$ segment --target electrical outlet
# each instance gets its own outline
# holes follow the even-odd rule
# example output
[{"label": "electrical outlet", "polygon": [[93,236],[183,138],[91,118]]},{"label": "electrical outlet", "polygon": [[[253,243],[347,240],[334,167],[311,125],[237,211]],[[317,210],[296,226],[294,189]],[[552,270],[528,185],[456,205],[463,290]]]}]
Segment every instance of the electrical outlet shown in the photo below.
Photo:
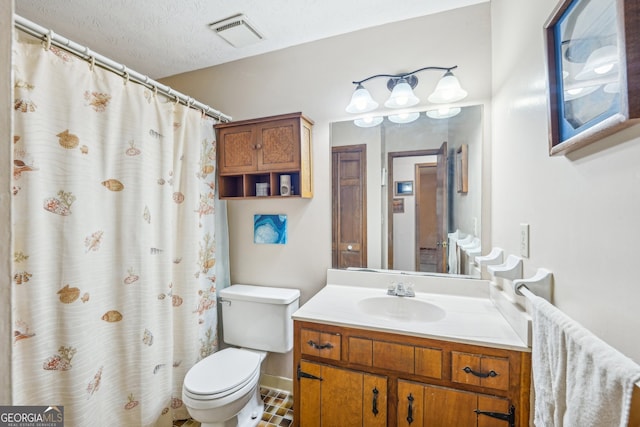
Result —
[{"label": "electrical outlet", "polygon": [[521,256],[528,258],[529,256],[529,224],[521,223],[520,226],[520,252]]}]

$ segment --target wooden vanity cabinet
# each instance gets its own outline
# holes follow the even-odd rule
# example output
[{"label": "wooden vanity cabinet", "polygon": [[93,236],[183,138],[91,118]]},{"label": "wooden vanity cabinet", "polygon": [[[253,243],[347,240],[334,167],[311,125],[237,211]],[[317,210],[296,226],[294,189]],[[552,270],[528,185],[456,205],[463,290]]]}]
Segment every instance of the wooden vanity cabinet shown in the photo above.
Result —
[{"label": "wooden vanity cabinet", "polygon": [[218,184],[220,197],[224,199],[245,198],[256,197],[256,183],[268,184],[269,190],[267,197],[280,197],[280,175],[290,175],[293,193],[290,197],[312,198],[311,152],[312,146],[312,130],[313,122],[300,113],[282,115],[220,124],[215,125],[217,140]]},{"label": "wooden vanity cabinet", "polygon": [[529,352],[503,349],[318,323],[294,320],[294,425],[302,427],[362,426],[443,427],[491,427],[528,426],[530,410],[531,361]]}]

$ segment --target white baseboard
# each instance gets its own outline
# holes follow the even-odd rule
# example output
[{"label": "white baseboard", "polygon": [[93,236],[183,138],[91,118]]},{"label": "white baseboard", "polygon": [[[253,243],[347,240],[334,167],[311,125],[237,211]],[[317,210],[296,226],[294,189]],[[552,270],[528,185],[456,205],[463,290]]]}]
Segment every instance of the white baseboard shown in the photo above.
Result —
[{"label": "white baseboard", "polygon": [[289,378],[282,377],[271,375],[266,374],[262,374],[260,380],[260,385],[268,388],[282,390],[291,393],[293,392],[293,380]]}]

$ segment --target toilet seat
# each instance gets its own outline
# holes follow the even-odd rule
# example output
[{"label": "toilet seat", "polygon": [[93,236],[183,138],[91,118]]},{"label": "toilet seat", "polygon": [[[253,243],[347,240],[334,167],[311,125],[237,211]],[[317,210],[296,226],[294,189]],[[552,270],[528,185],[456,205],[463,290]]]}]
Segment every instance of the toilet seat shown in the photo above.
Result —
[{"label": "toilet seat", "polygon": [[186,395],[195,400],[217,400],[234,393],[253,381],[257,382],[260,372],[261,358],[260,354],[251,351],[235,348],[227,348],[207,357],[199,362],[190,369],[184,379],[183,390]]}]

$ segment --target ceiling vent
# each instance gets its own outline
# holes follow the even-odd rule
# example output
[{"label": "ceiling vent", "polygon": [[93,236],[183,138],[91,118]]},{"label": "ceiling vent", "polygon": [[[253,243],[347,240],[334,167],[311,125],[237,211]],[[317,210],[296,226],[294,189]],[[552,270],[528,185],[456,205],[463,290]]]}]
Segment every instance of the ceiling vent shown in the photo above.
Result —
[{"label": "ceiling vent", "polygon": [[242,14],[238,14],[220,21],[209,24],[210,28],[231,45],[237,48],[246,46],[257,42],[265,38],[249,23],[246,16]]}]

